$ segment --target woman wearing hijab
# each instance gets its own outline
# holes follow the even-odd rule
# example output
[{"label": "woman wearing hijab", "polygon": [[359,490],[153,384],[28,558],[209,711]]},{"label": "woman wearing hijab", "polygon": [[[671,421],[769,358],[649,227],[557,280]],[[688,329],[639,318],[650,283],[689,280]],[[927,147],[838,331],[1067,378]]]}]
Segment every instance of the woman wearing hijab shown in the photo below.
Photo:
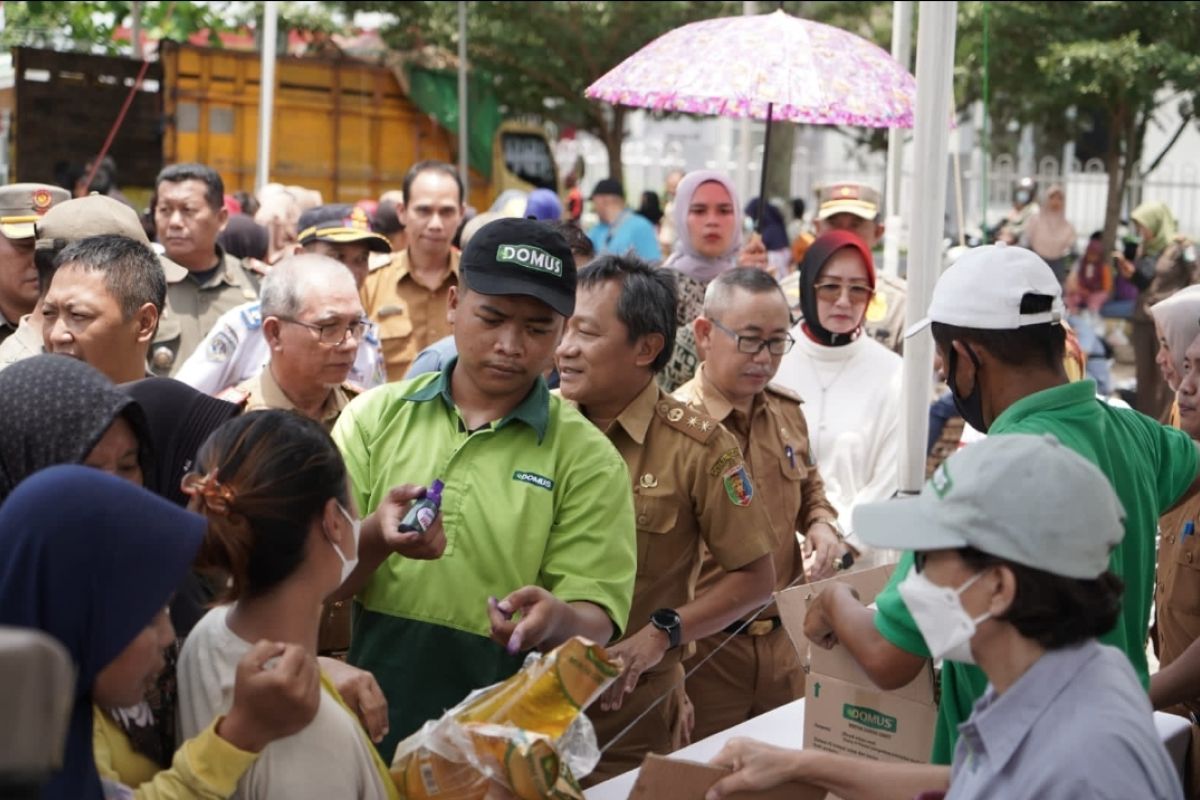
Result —
[{"label": "woman wearing hijab", "polygon": [[1131,220],[1140,240],[1136,255],[1132,262],[1119,253],[1114,253],[1119,272],[1140,290],[1133,314],[1133,343],[1136,369],[1136,410],[1156,418],[1165,419],[1171,403],[1170,392],[1155,363],[1158,343],[1149,307],[1197,281],[1196,257],[1191,241],[1178,233],[1175,217],[1166,205],[1157,202],[1140,204],[1131,214]]},{"label": "woman wearing hijab", "polygon": [[[768,267],[774,277],[781,279],[787,275],[791,260],[791,249],[785,221],[782,214],[775,205],[768,203],[763,211],[761,235],[761,240],[767,252]],[[757,220],[760,198],[755,197],[745,206],[745,217],[749,220]]]},{"label": "woman wearing hijab", "polygon": [[[1156,363],[1164,381],[1173,393],[1177,393],[1184,374],[1184,355],[1187,348],[1200,333],[1200,286],[1194,285],[1183,289],[1150,307],[1149,312],[1153,320],[1158,344]],[[1178,399],[1173,399],[1167,423],[1180,428]]]},{"label": "woman wearing hijab", "polygon": [[[204,520],[124,480],[91,469],[66,465],[48,468],[22,482],[0,507],[0,624],[38,629],[56,638],[69,652],[76,670],[76,684],[62,768],[51,778],[42,795],[48,800],[96,800],[114,798],[226,798],[265,743],[290,734],[305,724],[315,708],[315,668],[298,649],[267,642],[258,643],[253,659],[247,659],[235,707],[179,750],[169,771],[148,764],[150,779],[135,790],[93,756],[96,730],[112,723],[99,708],[126,705],[138,698],[163,666],[163,648],[175,638],[165,608],[178,582],[186,575],[204,536]],[[277,671],[262,673],[265,660],[279,657]]]},{"label": "woman wearing hijab", "polygon": [[704,296],[708,284],[720,274],[737,266],[738,255],[742,247],[742,214],[732,182],[719,172],[703,170],[688,173],[678,184],[672,210],[674,226],[678,234],[672,253],[661,266],[675,272],[678,293],[676,345],[671,360],[659,375],[659,382],[665,390],[672,391],[693,378],[698,362],[692,323],[702,313]]},{"label": "woman wearing hijab", "polygon": [[[826,493],[842,521],[850,520],[852,510],[858,503],[886,499],[896,492],[899,433],[901,358],[869,336],[862,335],[864,319],[875,288],[875,273],[872,256],[862,240],[850,232],[835,230],[819,236],[807,251],[800,267],[800,297],[803,319],[792,331],[797,344],[783,358],[775,380],[803,397],[815,462],[825,482]],[[850,543],[861,552],[861,543],[849,532]]]},{"label": "woman wearing hijab", "polygon": [[1044,259],[1051,268],[1060,283],[1065,281],[1069,256],[1075,246],[1077,235],[1075,230],[1065,215],[1065,193],[1061,185],[1053,185],[1048,188],[1038,211],[1031,216],[1025,226],[1023,234],[1027,246]]},{"label": "woman wearing hijab", "polygon": [[[359,521],[350,495],[345,465],[334,442],[319,424],[288,411],[254,411],[222,425],[201,448],[195,470],[185,481],[194,508],[208,519],[209,531],[199,562],[229,576],[227,596],[199,622],[184,645],[178,668],[180,733],[195,736],[235,702],[234,678],[240,662],[260,638],[289,642],[315,658],[322,604],[352,573],[358,561]],[[311,723],[290,738],[270,744],[238,784],[238,797],[245,800],[333,797],[379,800],[398,797],[395,784],[363,727],[324,674],[319,707]]]}]

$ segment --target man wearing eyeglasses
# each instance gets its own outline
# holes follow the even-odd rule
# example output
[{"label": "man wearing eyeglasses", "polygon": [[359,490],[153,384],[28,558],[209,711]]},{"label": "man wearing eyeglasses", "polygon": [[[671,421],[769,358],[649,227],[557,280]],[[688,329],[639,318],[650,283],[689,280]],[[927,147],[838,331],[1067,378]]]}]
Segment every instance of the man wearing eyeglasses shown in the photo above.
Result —
[{"label": "man wearing eyeglasses", "polygon": [[[847,552],[837,525],[837,512],[826,498],[824,484],[814,462],[799,396],[770,382],[795,341],[790,334],[790,314],[784,293],[770,274],[755,268],[739,268],[722,274],[708,285],[702,315],[692,324],[702,362],[694,378],[675,392],[675,397],[720,422],[736,438],[769,517],[777,591],[805,579],[805,556],[811,557],[807,578],[816,580],[832,576],[835,561]],[[688,669],[712,655],[687,681],[687,694],[695,709],[694,739],[701,739],[804,696],[804,673],[774,605],[751,621],[737,620],[720,633],[697,641],[695,657],[684,665]],[[710,591],[724,572],[706,551],[696,595]],[[804,532],[803,549],[796,532]],[[720,648],[730,634],[737,635]]]},{"label": "man wearing eyeglasses", "polygon": [[[200,391],[213,395],[257,375],[269,357],[268,345],[262,334],[263,313],[259,302],[255,301],[238,306],[223,314],[174,377]],[[385,254],[390,252],[390,243],[385,237],[373,231],[369,219],[358,210],[344,204],[329,204],[309,210],[300,217],[297,253],[314,253],[332,258],[342,263],[350,272],[361,289],[367,276],[369,254],[374,253]],[[347,379],[365,390],[383,384],[387,380],[380,341],[373,328],[368,328],[360,338],[357,356]]]},{"label": "man wearing eyeglasses", "polygon": [[[677,299],[672,273],[652,266],[636,257],[608,255],[597,258],[580,272],[575,307],[556,353],[561,392],[612,442],[625,461],[631,478],[637,530],[637,572],[627,634],[608,649],[624,663],[623,673],[588,711],[604,755],[587,782],[598,782],[639,766],[647,752],[667,754],[681,744],[689,722],[682,699],[683,661],[695,641],[715,635],[769,601],[774,582],[767,505],[762,492],[751,479],[736,440],[717,421],[668,396],[654,380],[674,351]],[[717,574],[707,595],[694,592],[702,551],[711,552]]]},{"label": "man wearing eyeglasses", "polygon": [[293,410],[322,424],[330,431],[342,410],[363,389],[347,382],[360,342],[370,327],[360,300],[354,276],[339,262],[324,255],[304,254],[286,259],[274,267],[261,284],[262,333],[270,352],[270,359],[260,373],[221,395],[222,399],[245,403],[245,410],[272,409]]}]

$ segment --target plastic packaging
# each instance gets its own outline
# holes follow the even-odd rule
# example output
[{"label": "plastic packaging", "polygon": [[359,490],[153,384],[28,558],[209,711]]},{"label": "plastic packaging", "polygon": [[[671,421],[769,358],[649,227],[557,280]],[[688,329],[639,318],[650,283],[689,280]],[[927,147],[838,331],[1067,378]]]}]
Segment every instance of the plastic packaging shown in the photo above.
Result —
[{"label": "plastic packaging", "polygon": [[603,648],[576,636],[548,654],[530,654],[519,673],[502,682],[476,692],[399,744],[390,771],[402,798],[406,800],[482,800],[496,787],[524,800],[584,800],[577,780],[592,770],[600,756],[591,724],[582,713],[620,674],[620,662],[609,659]]},{"label": "plastic packaging", "polygon": [[425,533],[431,528],[440,510],[444,483],[440,480],[435,480],[422,498],[414,501],[396,528],[401,532],[410,532]]}]

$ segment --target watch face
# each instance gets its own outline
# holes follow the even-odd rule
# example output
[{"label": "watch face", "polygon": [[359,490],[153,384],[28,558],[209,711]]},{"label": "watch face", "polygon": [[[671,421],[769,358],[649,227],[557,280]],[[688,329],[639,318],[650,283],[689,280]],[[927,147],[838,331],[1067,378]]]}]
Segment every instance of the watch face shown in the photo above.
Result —
[{"label": "watch face", "polygon": [[667,629],[675,627],[680,624],[680,617],[676,611],[669,609],[661,609],[656,611],[652,614],[651,619],[657,626]]}]

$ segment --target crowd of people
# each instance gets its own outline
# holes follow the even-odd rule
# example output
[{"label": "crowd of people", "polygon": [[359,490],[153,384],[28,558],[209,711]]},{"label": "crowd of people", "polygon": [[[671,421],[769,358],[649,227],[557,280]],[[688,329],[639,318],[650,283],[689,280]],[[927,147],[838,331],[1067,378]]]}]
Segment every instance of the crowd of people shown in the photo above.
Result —
[{"label": "crowd of people", "polygon": [[[1190,246],[1163,205],[1146,203],[1131,214],[1141,243],[1118,257],[1088,246],[1078,262],[1061,188],[1017,209],[998,244],[969,249],[941,274],[926,321],[905,331],[906,284],[874,265],[883,226],[879,191],[848,181],[818,188],[812,229],[738,196],[728,176],[705,170],[669,176],[665,204],[649,196],[633,211],[617,178],[599,180],[589,198],[599,223],[583,231],[580,187],[505,196],[473,215],[454,167],[425,160],[379,200],[331,204],[296,186],[230,195],[217,171],[196,163],[165,167],[144,216],[119,198],[22,183],[0,190],[0,625],[40,629],[66,646],[77,672],[64,758],[43,789],[47,798],[398,797],[388,766],[399,743],[477,690],[514,675],[526,656],[579,636],[605,645],[623,671],[587,712],[603,754],[588,786],[804,696],[805,675],[771,593],[898,557],[891,583],[870,608],[837,582],[811,604],[804,633],[820,647],[844,647],[881,689],[903,687],[933,658],[941,665],[939,720],[930,764],[897,766],[735,740],[716,760],[732,770],[710,796],[804,779],[846,798],[946,796],[1181,797],[1182,785],[1155,732],[1151,709],[1200,710],[1193,533],[1200,494],[1200,293]],[[946,406],[961,424],[938,428],[953,452],[964,426],[975,434],[960,453],[930,461],[931,481],[919,498],[896,499],[902,346],[930,329]],[[1109,304],[1115,275],[1134,284],[1133,340],[1148,339],[1152,375],[1138,378],[1139,412],[1099,397],[1082,364],[1080,331]],[[416,501],[437,505],[429,525],[401,525]],[[1152,640],[1162,669],[1152,675],[1145,650]]]}]

